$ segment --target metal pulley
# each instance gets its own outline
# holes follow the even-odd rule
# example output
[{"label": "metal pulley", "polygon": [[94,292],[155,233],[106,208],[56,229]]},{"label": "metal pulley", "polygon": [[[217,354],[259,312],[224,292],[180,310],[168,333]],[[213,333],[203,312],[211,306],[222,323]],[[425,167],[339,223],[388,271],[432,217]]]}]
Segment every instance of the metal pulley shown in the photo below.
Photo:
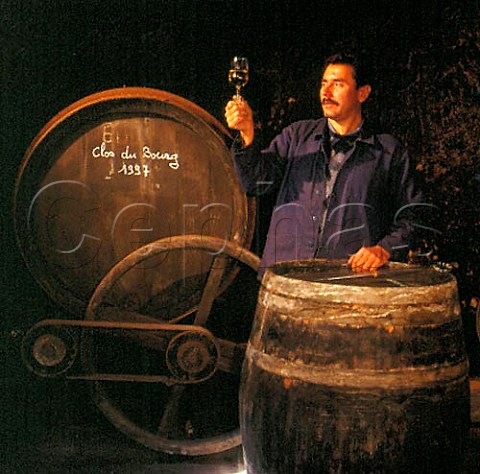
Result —
[{"label": "metal pulley", "polygon": [[69,371],[76,359],[78,352],[78,339],[68,327],[50,325],[37,324],[30,329],[24,337],[22,341],[21,352],[23,360],[29,369],[37,375],[44,377],[55,377],[63,374]]}]

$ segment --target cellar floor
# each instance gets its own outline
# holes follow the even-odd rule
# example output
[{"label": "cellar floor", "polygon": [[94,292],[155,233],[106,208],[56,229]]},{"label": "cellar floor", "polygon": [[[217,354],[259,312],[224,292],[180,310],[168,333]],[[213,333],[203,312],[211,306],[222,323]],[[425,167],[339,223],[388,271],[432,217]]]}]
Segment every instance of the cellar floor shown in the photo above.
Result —
[{"label": "cellar floor", "polygon": [[[2,443],[0,455],[0,472],[11,474],[148,474],[152,473],[219,474],[231,474],[244,472],[241,447],[237,447],[225,452],[213,455],[190,457],[168,455],[150,450],[129,439],[115,429],[91,405],[91,401],[83,399],[84,395],[80,389],[73,396],[71,391],[60,391],[49,394],[54,398],[46,399],[42,390],[30,383],[17,381],[17,385],[9,388],[15,399],[2,400],[3,411],[1,415]],[[471,381],[472,388],[472,421],[471,434],[463,465],[458,468],[458,473],[471,474],[480,472],[480,380]],[[12,409],[16,400],[17,410]]]}]

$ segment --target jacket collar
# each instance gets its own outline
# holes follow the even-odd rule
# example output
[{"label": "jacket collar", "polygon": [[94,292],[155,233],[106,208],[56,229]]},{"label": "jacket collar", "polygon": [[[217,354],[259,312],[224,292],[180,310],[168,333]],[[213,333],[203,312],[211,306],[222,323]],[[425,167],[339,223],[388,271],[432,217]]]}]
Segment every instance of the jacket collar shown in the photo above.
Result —
[{"label": "jacket collar", "polygon": [[[376,136],[370,124],[365,120],[361,129],[358,141],[368,144],[375,145],[376,141]],[[329,136],[329,130],[328,123],[326,118],[320,118],[318,121],[317,129],[315,137],[315,140],[322,141]]]}]

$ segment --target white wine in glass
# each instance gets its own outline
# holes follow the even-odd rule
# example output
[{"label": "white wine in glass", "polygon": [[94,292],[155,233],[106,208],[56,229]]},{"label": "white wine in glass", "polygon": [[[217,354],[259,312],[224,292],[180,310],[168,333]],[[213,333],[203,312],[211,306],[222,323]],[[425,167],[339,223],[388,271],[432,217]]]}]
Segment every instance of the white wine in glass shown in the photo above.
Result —
[{"label": "white wine in glass", "polygon": [[235,56],[231,61],[228,75],[228,79],[229,83],[233,85],[236,89],[235,100],[242,100],[240,92],[241,88],[245,86],[248,82],[249,76],[249,66],[248,61],[246,57]]}]

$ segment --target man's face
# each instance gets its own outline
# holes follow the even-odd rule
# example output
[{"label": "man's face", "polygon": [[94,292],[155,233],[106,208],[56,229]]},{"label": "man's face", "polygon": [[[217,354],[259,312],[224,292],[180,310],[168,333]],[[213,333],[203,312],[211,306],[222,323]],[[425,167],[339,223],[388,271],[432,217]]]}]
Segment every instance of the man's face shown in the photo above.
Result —
[{"label": "man's face", "polygon": [[348,121],[357,117],[361,114],[361,104],[367,99],[370,92],[370,86],[367,85],[357,88],[353,73],[353,66],[346,64],[329,64],[325,70],[323,76],[320,91],[320,99],[323,111],[325,117],[340,123]]}]

